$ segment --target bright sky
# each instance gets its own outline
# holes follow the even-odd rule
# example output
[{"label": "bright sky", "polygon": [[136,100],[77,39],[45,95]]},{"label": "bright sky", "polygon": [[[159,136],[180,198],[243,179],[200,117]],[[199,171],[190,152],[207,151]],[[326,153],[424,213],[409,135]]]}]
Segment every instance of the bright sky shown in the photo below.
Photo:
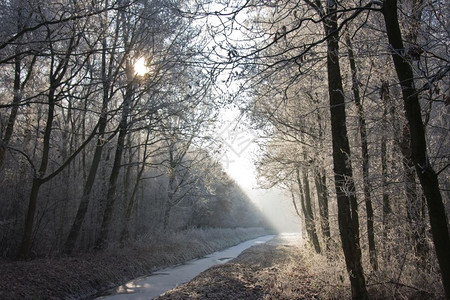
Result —
[{"label": "bright sky", "polygon": [[257,175],[254,163],[254,158],[258,150],[258,147],[255,142],[257,136],[242,122],[237,122],[240,118],[238,109],[232,110],[223,110],[221,123],[222,125],[219,129],[219,135],[224,141],[225,153],[222,157],[221,161],[227,173],[237,182],[250,198],[261,210],[275,228],[281,232],[299,232],[301,227],[299,219],[296,215],[290,197],[286,196],[284,191],[274,188],[268,190],[258,188],[256,178]]}]

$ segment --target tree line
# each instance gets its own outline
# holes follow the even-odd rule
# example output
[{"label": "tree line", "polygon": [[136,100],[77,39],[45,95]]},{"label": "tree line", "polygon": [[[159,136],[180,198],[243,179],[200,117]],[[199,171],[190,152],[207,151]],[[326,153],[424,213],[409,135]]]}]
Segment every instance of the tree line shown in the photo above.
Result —
[{"label": "tree line", "polygon": [[263,154],[258,163],[259,178],[262,185],[283,187],[291,198],[297,212],[304,221],[304,228],[315,252],[331,256],[342,252],[349,277],[352,299],[368,299],[367,278],[374,274],[387,273],[393,265],[403,268],[407,255],[414,257],[411,264],[422,270],[437,268],[447,297],[450,293],[450,240],[448,228],[449,164],[449,58],[448,5],[443,1],[402,1],[392,0],[359,2],[355,1],[287,1],[238,1],[235,7],[218,11],[224,21],[215,29],[225,35],[226,30],[234,26],[236,32],[219,42],[222,49],[229,49],[229,55],[223,59],[231,63],[242,92],[248,93],[252,100],[241,103],[264,138],[261,143]]},{"label": "tree line", "polygon": [[2,87],[0,93],[0,184],[1,196],[0,225],[1,255],[5,257],[24,258],[106,248],[107,244],[118,243],[125,245],[128,240],[153,231],[200,227],[260,226],[263,222],[248,198],[224,171],[217,158],[220,148],[215,138],[215,119],[222,102],[214,90],[215,70],[201,65],[205,36],[200,36],[201,28],[181,13],[182,1],[146,1],[124,0],[82,1],[35,1],[16,0],[0,2],[3,26],[0,30],[0,63]]}]

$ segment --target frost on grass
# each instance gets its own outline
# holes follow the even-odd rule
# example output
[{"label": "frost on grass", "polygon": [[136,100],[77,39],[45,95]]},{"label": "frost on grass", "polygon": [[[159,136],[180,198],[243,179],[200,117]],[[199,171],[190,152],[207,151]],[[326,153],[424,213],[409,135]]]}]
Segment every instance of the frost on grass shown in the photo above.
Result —
[{"label": "frost on grass", "polygon": [[[423,258],[415,257],[413,249],[404,249],[396,251],[392,250],[383,252],[379,255],[387,255],[389,252],[389,257],[384,259],[389,262],[380,264],[378,270],[373,270],[370,265],[369,256],[367,249],[363,248],[362,258],[365,272],[367,273],[366,282],[370,299],[444,299],[444,292],[440,280],[440,276],[437,269],[423,267],[434,264],[424,262]],[[301,250],[306,267],[314,279],[313,286],[319,290],[319,299],[351,299],[350,284],[343,256],[339,251],[334,251],[326,255],[316,254],[310,245],[306,244]],[[430,257],[431,260],[436,258]]]}]

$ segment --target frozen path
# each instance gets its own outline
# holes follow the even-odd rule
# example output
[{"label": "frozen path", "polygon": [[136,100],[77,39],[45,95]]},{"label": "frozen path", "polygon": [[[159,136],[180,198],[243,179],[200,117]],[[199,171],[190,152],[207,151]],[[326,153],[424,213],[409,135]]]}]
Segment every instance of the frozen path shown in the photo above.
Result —
[{"label": "frozen path", "polygon": [[189,261],[185,264],[160,270],[148,276],[136,279],[116,288],[112,291],[110,295],[97,298],[98,299],[127,300],[146,300],[154,298],[171,289],[179,285],[189,281],[200,273],[213,266],[225,262],[238,256],[244,250],[254,245],[264,243],[274,238],[274,234],[260,237],[256,239],[250,240],[224,250],[213,253],[202,258]]}]

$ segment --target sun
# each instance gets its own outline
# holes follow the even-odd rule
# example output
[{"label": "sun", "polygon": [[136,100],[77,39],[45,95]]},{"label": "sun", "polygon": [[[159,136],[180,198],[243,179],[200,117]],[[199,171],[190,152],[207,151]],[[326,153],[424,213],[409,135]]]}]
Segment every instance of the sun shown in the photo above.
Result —
[{"label": "sun", "polygon": [[144,57],[140,57],[134,64],[134,71],[135,75],[140,76],[144,76],[149,72],[149,68],[146,63],[146,61]]}]

